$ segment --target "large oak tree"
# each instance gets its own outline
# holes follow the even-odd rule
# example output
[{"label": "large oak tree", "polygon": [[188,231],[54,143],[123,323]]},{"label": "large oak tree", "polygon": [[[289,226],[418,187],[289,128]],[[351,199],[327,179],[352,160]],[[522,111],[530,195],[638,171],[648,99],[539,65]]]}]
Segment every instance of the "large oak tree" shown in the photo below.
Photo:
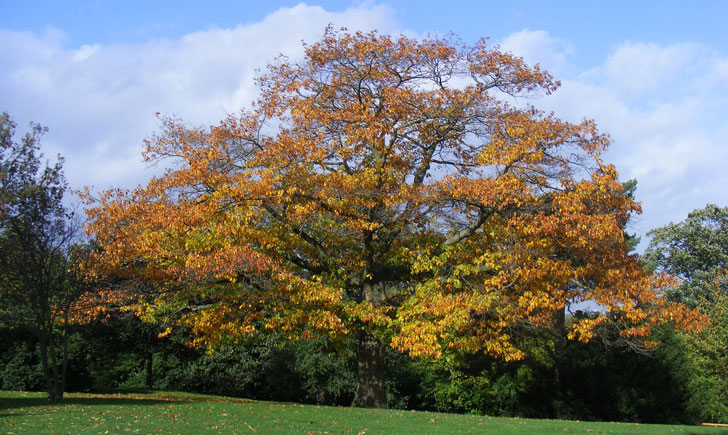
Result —
[{"label": "large oak tree", "polygon": [[382,353],[384,345],[414,356],[438,358],[448,352],[484,352],[509,360],[524,356],[511,340],[512,328],[522,322],[550,325],[569,302],[592,300],[611,314],[573,322],[569,337],[587,341],[601,322],[615,322],[625,338],[647,337],[653,324],[672,322],[688,328],[691,313],[680,305],[668,304],[658,296],[663,282],[644,273],[637,257],[627,255],[622,225],[639,207],[620,184],[615,169],[600,159],[610,140],[590,120],[574,125],[528,106],[512,106],[506,101],[551,93],[559,86],[550,75],[486,44],[484,39],[470,47],[452,38],[419,40],[328,29],[321,42],[306,46],[305,60],[295,63],[280,57],[258,79],[260,97],[252,107],[207,129],[191,128],[174,119],[165,119],[162,132],[148,141],[145,156],[148,161],[171,160],[165,174],[132,191],[110,190],[89,202],[90,229],[100,244],[95,273],[127,278],[143,287],[148,311],[191,325],[202,343],[213,344],[246,336],[257,330],[273,329],[290,336],[324,334],[358,343],[359,367],[355,406],[385,406]]}]

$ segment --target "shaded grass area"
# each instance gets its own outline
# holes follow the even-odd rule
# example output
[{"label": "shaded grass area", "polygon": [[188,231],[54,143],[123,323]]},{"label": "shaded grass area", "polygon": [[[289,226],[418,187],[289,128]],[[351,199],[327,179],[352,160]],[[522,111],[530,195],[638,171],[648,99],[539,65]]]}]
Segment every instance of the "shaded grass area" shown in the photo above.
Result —
[{"label": "shaded grass area", "polygon": [[726,428],[656,425],[505,418],[393,410],[374,410],[350,408],[314,406],[285,403],[263,402],[223,397],[171,392],[159,392],[116,394],[68,394],[62,404],[48,403],[43,393],[9,392],[0,390],[0,433],[10,434],[31,433],[63,434],[132,433],[157,434],[169,433],[182,434],[213,433],[236,434],[265,433],[322,434],[445,434],[472,433],[516,434],[529,433],[602,433],[608,434],[629,433],[652,434],[677,433],[726,433]]}]

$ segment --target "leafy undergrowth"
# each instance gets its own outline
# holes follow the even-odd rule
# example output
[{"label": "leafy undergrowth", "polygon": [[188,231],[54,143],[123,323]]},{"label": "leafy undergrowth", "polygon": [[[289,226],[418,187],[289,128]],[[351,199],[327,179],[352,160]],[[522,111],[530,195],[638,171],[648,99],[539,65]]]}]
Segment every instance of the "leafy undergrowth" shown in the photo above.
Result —
[{"label": "leafy undergrowth", "polygon": [[12,392],[0,391],[0,433],[10,434],[23,433],[76,434],[132,433],[155,434],[169,433],[182,434],[215,433],[235,434],[266,433],[326,434],[391,434],[527,433],[725,433],[725,428],[655,425],[505,418],[393,410],[375,410],[265,402],[222,397],[170,392],[115,394],[67,394],[63,404],[48,403],[43,393]]}]

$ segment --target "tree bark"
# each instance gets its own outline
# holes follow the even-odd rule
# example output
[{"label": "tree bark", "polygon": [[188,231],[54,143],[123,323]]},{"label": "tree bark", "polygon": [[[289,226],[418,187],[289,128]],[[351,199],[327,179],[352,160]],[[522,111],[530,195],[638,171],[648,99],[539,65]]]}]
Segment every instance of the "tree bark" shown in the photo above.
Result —
[{"label": "tree bark", "polygon": [[151,389],[153,386],[153,352],[148,352],[146,356],[146,380],[145,385],[147,389]]},{"label": "tree bark", "polygon": [[566,327],[565,323],[566,317],[565,310],[565,306],[562,305],[554,311],[553,334],[553,384],[556,401],[553,411],[553,415],[556,419],[562,417],[561,406],[560,402],[563,397],[563,385],[562,372],[565,359],[566,345]]},{"label": "tree bark", "polygon": [[60,395],[59,400],[61,400],[64,396],[67,383],[68,361],[68,324],[66,319],[65,329],[63,335],[63,348],[61,369],[60,386]]},{"label": "tree bark", "polygon": [[354,399],[352,403],[352,407],[371,408],[387,408],[387,403],[384,381],[384,363],[383,358],[384,344],[373,336],[365,336],[359,341],[358,361],[357,386]]},{"label": "tree bark", "polygon": [[[357,386],[352,406],[364,408],[387,408],[386,392],[384,382],[384,363],[383,359],[384,345],[381,341],[372,335],[362,331],[359,336]],[[365,230],[364,235],[364,244],[366,267],[362,274],[361,296],[375,308],[381,306],[384,299],[384,295],[379,286],[373,284],[372,274],[370,272],[374,270],[375,249],[373,244],[374,234],[371,230]]]},{"label": "tree bark", "polygon": [[47,339],[43,331],[39,331],[38,334],[40,351],[41,363],[44,376],[44,379],[46,383],[46,388],[49,398],[49,400],[54,401],[53,387],[48,360],[48,346]]},{"label": "tree bark", "polygon": [[69,330],[69,322],[70,304],[65,306],[64,317],[64,322],[62,332],[62,337],[63,343],[61,371],[60,384],[60,396],[59,401],[63,398],[67,384],[68,360],[68,352]]},{"label": "tree bark", "polygon": [[40,329],[38,337],[40,348],[41,363],[46,384],[46,388],[49,400],[55,402],[61,401],[63,397],[63,391],[59,383],[57,361],[55,354],[55,346],[52,334]]}]

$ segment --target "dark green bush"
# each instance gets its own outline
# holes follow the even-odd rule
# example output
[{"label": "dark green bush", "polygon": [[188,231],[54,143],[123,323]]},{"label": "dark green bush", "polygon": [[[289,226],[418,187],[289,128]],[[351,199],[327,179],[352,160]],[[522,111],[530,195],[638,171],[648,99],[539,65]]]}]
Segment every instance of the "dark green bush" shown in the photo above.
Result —
[{"label": "dark green bush", "polygon": [[25,391],[39,391],[44,389],[44,380],[40,363],[33,343],[14,342],[5,349],[0,360],[0,389],[6,390]]}]

